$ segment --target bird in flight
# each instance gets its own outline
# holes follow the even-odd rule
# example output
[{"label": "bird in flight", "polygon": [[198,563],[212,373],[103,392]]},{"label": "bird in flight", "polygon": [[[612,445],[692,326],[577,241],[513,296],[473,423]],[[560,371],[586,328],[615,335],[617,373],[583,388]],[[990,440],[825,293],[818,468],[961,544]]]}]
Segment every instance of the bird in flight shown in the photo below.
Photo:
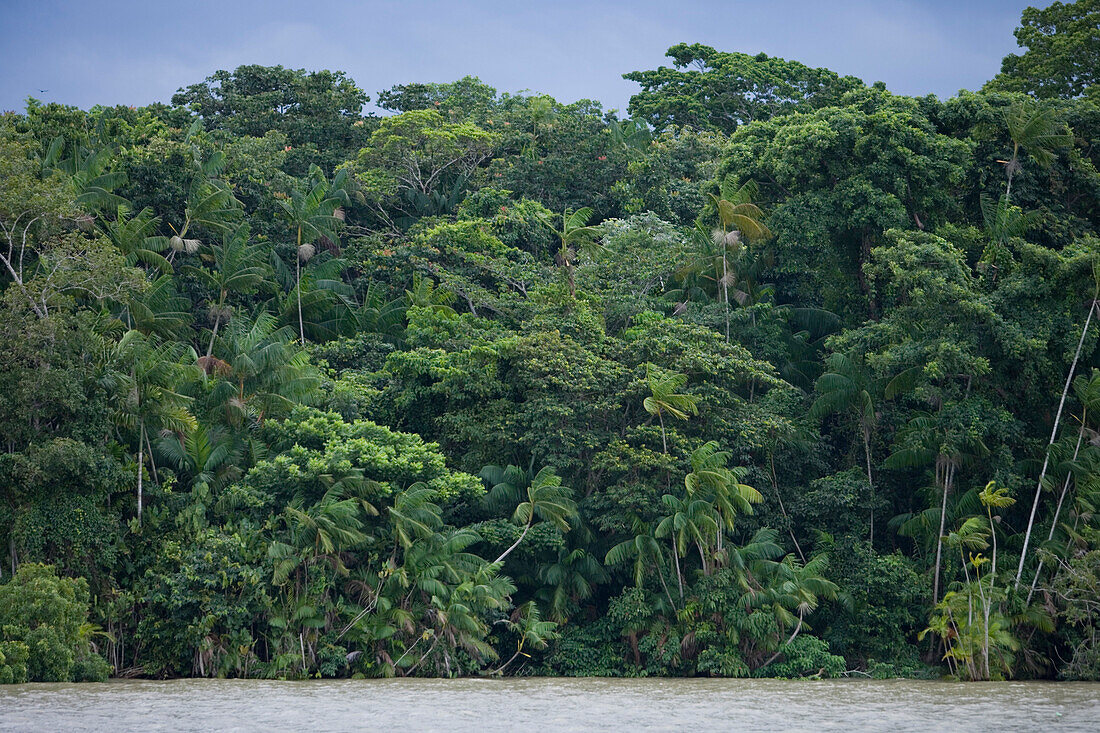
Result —
[{"label": "bird in flight", "polygon": [[39,89],[40,94],[41,93],[44,93],[50,91],[47,89]]}]

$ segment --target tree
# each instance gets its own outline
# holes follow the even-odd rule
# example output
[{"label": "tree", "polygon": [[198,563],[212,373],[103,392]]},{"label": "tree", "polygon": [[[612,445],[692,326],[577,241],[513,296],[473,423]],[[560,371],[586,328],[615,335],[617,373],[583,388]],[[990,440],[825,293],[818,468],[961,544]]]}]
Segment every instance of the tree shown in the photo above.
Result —
[{"label": "tree", "polygon": [[648,413],[658,418],[662,433],[663,452],[667,454],[667,437],[663,418],[666,413],[680,420],[687,420],[690,414],[698,414],[698,404],[701,398],[693,395],[676,393],[687,383],[687,375],[673,373],[663,377],[658,374],[654,365],[646,363],[646,380],[651,394],[643,400],[643,406]]},{"label": "tree", "polygon": [[752,504],[759,503],[764,499],[755,488],[741,482],[746,473],[743,467],[729,468],[728,463],[732,454],[720,449],[717,441],[709,441],[690,453],[691,470],[685,477],[685,489],[688,496],[696,496],[709,501],[714,512],[721,520],[715,534],[717,555],[722,556],[724,531],[733,531],[735,518],[738,514],[752,514]]},{"label": "tree", "polygon": [[231,311],[227,306],[228,296],[252,293],[264,286],[269,271],[260,255],[258,246],[250,242],[250,229],[246,224],[224,237],[222,244],[211,244],[201,256],[215,266],[213,272],[203,267],[185,266],[182,270],[192,275],[215,294],[216,301],[211,303],[211,312],[214,322],[204,359],[201,363],[208,372],[213,368],[210,362],[221,322],[229,319]]},{"label": "tree", "polygon": [[669,603],[669,608],[675,608],[675,604],[669,591],[664,575],[664,552],[654,533],[653,527],[636,516],[632,516],[631,521],[633,537],[612,547],[605,556],[605,563],[609,565],[619,565],[633,558],[633,577],[636,587],[642,587],[647,570],[655,570]]},{"label": "tree", "polygon": [[660,67],[656,70],[630,72],[622,78],[640,83],[642,90],[630,98],[629,111],[632,116],[642,118],[659,131],[671,125],[717,130],[730,135],[740,126],[754,121],[765,120],[787,111],[821,107],[835,102],[844,92],[863,85],[856,77],[841,77],[830,70],[809,68],[799,63],[764,54],[724,53],[703,45],[681,43],[668,49],[667,56],[673,58],[675,69]]},{"label": "tree", "polygon": [[575,298],[576,292],[574,271],[577,257],[582,252],[592,255],[601,250],[596,240],[600,230],[596,227],[587,225],[593,215],[593,210],[587,206],[571,213],[567,211],[562,214],[562,226],[560,230],[554,227],[548,216],[542,218],[543,223],[552,231],[560,243],[556,257],[557,262],[566,272],[570,296]]},{"label": "tree", "polygon": [[742,238],[749,242],[766,240],[773,235],[763,221],[763,213],[752,200],[757,196],[758,190],[755,182],[749,181],[737,188],[735,180],[727,175],[722,181],[719,194],[710,193],[721,226],[713,231],[712,237],[719,250],[721,265],[720,283],[725,311],[726,340],[729,341],[729,287],[733,285],[739,302],[743,305],[747,302],[748,294],[740,288],[744,273],[739,266],[736,272],[731,271],[731,260],[739,265],[744,260]]},{"label": "tree", "polygon": [[1028,49],[1022,54],[1010,54],[1004,58],[1000,74],[987,84],[987,89],[1025,92],[1039,98],[1074,98],[1082,96],[1093,98],[1096,93],[1097,70],[1100,66],[1100,40],[1095,31],[1100,22],[1100,4],[1095,0],[1079,0],[1075,2],[1056,2],[1045,8],[1028,7],[1023,10],[1021,24],[1014,32],[1019,46]]},{"label": "tree", "polygon": [[187,368],[180,362],[184,349],[175,341],[157,345],[138,331],[128,331],[116,345],[112,356],[113,370],[107,377],[107,384],[117,394],[118,404],[115,420],[120,425],[137,431],[137,482],[136,489],[138,522],[141,523],[143,510],[143,479],[146,450],[151,448],[149,433],[158,434],[162,430],[181,432],[196,429],[196,420],[186,408],[192,400],[177,390],[187,374]]},{"label": "tree", "polygon": [[511,519],[514,524],[522,526],[523,530],[517,538],[493,563],[500,563],[520,544],[531,528],[536,518],[554,525],[558,529],[563,532],[569,531],[571,522],[577,511],[570,488],[562,486],[561,478],[549,467],[544,467],[532,478],[525,488],[515,491],[518,487],[513,484],[503,482],[492,488],[496,495],[490,494],[494,501],[502,501],[506,498],[519,501],[512,513]]},{"label": "tree", "polygon": [[309,261],[316,252],[315,242],[324,239],[336,247],[340,244],[336,232],[342,220],[342,207],[350,202],[346,188],[348,179],[346,170],[339,170],[331,182],[327,180],[319,167],[312,165],[309,172],[308,188],[296,188],[291,191],[289,200],[279,200],[283,213],[296,233],[295,277],[300,339],[303,348],[306,344],[304,321],[302,317],[301,264]]},{"label": "tree", "polygon": [[1020,169],[1020,153],[1025,152],[1042,168],[1049,168],[1055,158],[1055,150],[1072,144],[1073,138],[1063,123],[1059,122],[1054,108],[1039,106],[1029,103],[1016,103],[1005,110],[1005,122],[1013,147],[1012,154],[1008,161],[1004,161],[1007,176],[1006,197],[1011,200],[1012,181],[1014,176]]},{"label": "tree", "polygon": [[874,486],[872,474],[871,437],[876,421],[875,400],[881,390],[861,354],[832,353],[825,361],[827,370],[814,384],[818,396],[811,407],[809,415],[814,419],[819,420],[831,413],[846,412],[854,416],[864,450],[866,477],[871,492],[869,532],[871,543],[874,538]]},{"label": "tree", "polygon": [[392,226],[397,226],[386,210],[396,209],[410,219],[419,215],[415,207],[408,204],[406,194],[418,194],[427,197],[440,190],[448,190],[458,182],[467,180],[477,167],[490,158],[498,137],[471,123],[454,123],[446,121],[437,110],[428,109],[411,111],[383,119],[370,138],[369,144],[360,151],[355,163],[356,178],[373,210]]},{"label": "tree", "polygon": [[364,145],[372,129],[362,115],[363,106],[371,99],[345,73],[325,70],[309,72],[303,69],[288,69],[281,66],[242,65],[231,71],[219,70],[202,82],[178,90],[172,100],[173,105],[188,108],[201,117],[206,128],[225,130],[235,136],[263,137],[270,129],[284,133],[294,153],[291,166],[297,174],[304,173],[311,163],[319,164],[325,171],[331,171]]}]

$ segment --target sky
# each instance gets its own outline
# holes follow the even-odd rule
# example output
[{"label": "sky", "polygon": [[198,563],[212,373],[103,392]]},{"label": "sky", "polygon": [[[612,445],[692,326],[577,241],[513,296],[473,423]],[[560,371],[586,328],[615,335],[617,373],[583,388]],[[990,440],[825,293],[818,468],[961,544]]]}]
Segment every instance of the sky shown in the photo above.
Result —
[{"label": "sky", "polygon": [[672,64],[663,53],[676,42],[703,43],[724,51],[761,52],[860,77],[866,82],[883,81],[895,94],[951,96],[961,89],[976,89],[998,72],[1003,56],[1018,49],[1012,33],[1025,6],[1049,4],[1041,0],[681,0],[499,1],[310,0],[251,2],[192,0],[185,2],[107,0],[72,2],[53,0],[0,0],[0,111],[24,109],[26,97],[80,106],[168,102],[177,88],[201,81],[215,71],[245,64],[281,65],[294,68],[344,70],[371,96],[398,83],[447,82],[472,74],[503,92],[546,93],[566,103],[585,98],[601,101],[606,109],[625,109],[638,84],[621,79],[623,73]]}]

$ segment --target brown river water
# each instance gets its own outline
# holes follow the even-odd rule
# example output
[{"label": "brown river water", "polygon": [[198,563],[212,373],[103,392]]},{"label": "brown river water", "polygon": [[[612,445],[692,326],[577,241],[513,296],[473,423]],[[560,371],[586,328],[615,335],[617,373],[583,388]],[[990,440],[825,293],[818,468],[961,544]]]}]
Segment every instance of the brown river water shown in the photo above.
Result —
[{"label": "brown river water", "polygon": [[35,684],[0,686],[0,731],[448,731],[628,731],[632,730],[703,731],[820,731],[825,730],[960,731],[1066,730],[1100,732],[1100,684],[1035,682],[957,683],[898,680],[793,681],[702,679],[608,679],[514,678],[510,679],[408,680],[343,680],[292,682],[245,680],[113,681],[101,684]]}]

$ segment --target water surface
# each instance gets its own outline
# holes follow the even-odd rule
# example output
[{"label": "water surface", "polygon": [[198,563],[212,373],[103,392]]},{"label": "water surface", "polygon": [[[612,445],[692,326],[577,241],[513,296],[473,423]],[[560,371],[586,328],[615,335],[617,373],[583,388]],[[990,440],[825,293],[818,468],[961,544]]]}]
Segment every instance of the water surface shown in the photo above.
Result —
[{"label": "water surface", "polygon": [[0,731],[196,731],[415,730],[483,733],[500,730],[604,730],[781,731],[860,730],[907,731],[1061,730],[1100,731],[1100,684],[1025,682],[967,684],[897,680],[778,681],[774,680],[513,678],[507,679],[324,681],[296,682],[221,680],[115,681],[99,684],[31,684],[0,687]]}]

